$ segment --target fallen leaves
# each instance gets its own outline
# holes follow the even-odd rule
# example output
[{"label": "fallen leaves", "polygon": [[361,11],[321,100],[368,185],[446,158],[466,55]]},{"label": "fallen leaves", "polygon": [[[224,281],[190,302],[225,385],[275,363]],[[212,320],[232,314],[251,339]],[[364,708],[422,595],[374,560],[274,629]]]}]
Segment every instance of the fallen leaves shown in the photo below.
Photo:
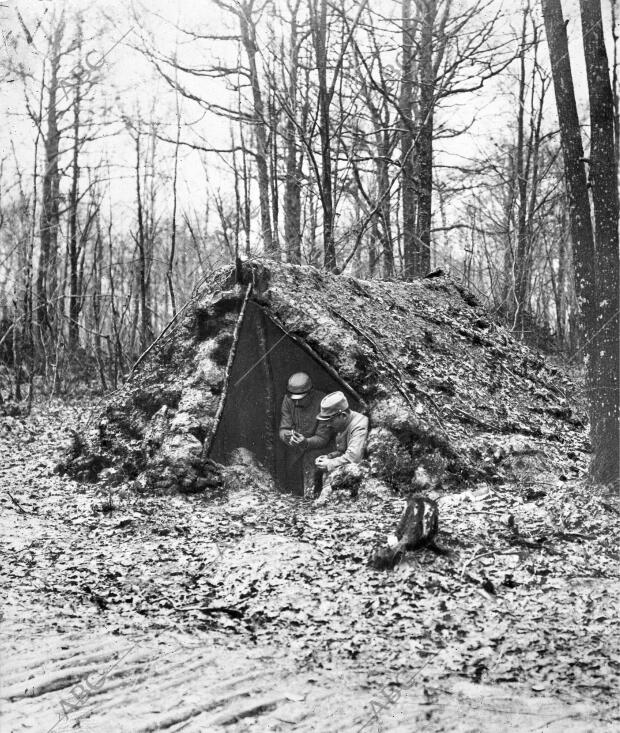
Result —
[{"label": "fallen leaves", "polygon": [[[71,407],[55,412],[38,411],[28,424],[36,444],[4,439],[0,447],[15,457],[2,467],[2,481],[27,513],[20,512],[6,494],[0,496],[6,567],[3,578],[5,634],[16,633],[27,617],[42,627],[83,632],[104,627],[123,633],[139,629],[223,632],[234,648],[274,647],[298,668],[353,669],[379,689],[422,657],[443,652],[431,665],[437,677],[461,675],[482,684],[525,683],[531,691],[609,701],[620,673],[620,652],[615,626],[620,595],[618,576],[616,501],[574,481],[558,481],[557,467],[580,456],[566,457],[566,445],[555,453],[545,446],[544,467],[539,460],[540,444],[510,440],[496,457],[497,439],[488,455],[505,475],[499,482],[482,482],[461,493],[439,495],[440,541],[454,551],[452,561],[425,553],[409,554],[393,573],[375,573],[365,565],[372,545],[393,530],[405,500],[368,492],[356,502],[336,500],[319,510],[299,499],[256,487],[238,489],[209,502],[198,497],[137,495],[121,486],[111,490],[79,485],[51,473],[51,456],[63,424],[70,422]],[[534,498],[515,481],[515,471],[523,471],[533,490],[545,492]],[[113,509],[92,512],[110,497]],[[534,464],[507,463],[533,456]]]}]

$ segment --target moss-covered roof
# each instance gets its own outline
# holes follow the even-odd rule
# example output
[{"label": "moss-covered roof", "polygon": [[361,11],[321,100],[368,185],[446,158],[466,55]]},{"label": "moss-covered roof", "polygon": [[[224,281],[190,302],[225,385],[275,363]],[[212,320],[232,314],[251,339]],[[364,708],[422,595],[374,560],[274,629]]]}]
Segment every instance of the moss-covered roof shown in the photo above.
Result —
[{"label": "moss-covered roof", "polygon": [[101,465],[122,463],[130,475],[143,469],[161,447],[152,417],[165,406],[168,428],[203,443],[214,429],[214,420],[225,383],[226,363],[238,314],[249,283],[251,295],[285,331],[305,342],[365,400],[373,429],[369,445],[387,430],[397,442],[391,448],[376,452],[376,461],[387,461],[398,451],[405,464],[390,474],[400,484],[420,455],[419,445],[444,457],[450,475],[464,479],[470,471],[493,473],[492,441],[499,435],[511,435],[534,444],[542,442],[560,451],[564,440],[580,440],[586,450],[584,426],[574,414],[571,383],[560,371],[512,337],[505,328],[494,322],[469,292],[446,275],[412,282],[364,280],[322,272],[311,267],[256,261],[218,271],[201,286],[192,301],[141,362],[122,389],[109,398],[86,442],[85,455],[99,455]]}]

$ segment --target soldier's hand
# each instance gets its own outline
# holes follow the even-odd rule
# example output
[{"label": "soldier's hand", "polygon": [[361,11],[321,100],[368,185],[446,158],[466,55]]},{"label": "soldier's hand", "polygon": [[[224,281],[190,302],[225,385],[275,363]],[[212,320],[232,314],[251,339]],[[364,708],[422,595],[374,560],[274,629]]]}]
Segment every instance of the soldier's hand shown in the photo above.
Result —
[{"label": "soldier's hand", "polygon": [[294,445],[299,446],[306,442],[306,438],[302,435],[294,431],[293,432],[290,439],[291,445]]}]

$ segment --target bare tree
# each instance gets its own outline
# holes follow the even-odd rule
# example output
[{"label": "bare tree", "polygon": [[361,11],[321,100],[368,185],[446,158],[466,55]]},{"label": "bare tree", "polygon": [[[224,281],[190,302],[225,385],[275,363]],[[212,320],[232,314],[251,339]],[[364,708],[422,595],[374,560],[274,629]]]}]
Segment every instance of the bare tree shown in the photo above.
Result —
[{"label": "bare tree", "polygon": [[[257,61],[258,51],[256,35],[256,21],[254,14],[255,0],[245,0],[237,3],[234,12],[238,16],[242,43],[248,60],[249,76],[253,102],[253,122],[256,141],[256,149],[255,154],[258,177],[259,197],[263,241],[266,255],[280,258],[274,240],[271,220],[270,191],[268,132],[267,120]],[[234,8],[229,5],[228,9]]]},{"label": "bare tree", "polygon": [[177,310],[173,279],[174,264],[176,252],[177,222],[177,200],[178,178],[178,168],[179,152],[181,133],[181,115],[179,95],[178,90],[175,90],[175,136],[172,189],[172,197],[173,195],[172,208],[170,246],[166,276],[170,298],[173,316],[176,315]]},{"label": "bare tree", "polygon": [[[135,164],[134,168],[135,176],[137,231],[130,233],[136,245],[138,266],[137,270],[138,296],[136,302],[135,319],[139,324],[139,347],[142,351],[149,346],[154,336],[152,317],[151,290],[150,285],[150,273],[154,232],[153,230],[154,218],[153,204],[154,200],[154,194],[151,186],[151,199],[149,203],[149,192],[145,190],[148,180],[148,151],[149,136],[141,131],[141,122],[139,118],[135,124],[125,120],[133,140],[135,152]],[[155,135],[150,135],[150,154],[154,157]],[[144,150],[142,140],[144,135],[147,140],[147,151]]]},{"label": "bare tree", "polygon": [[[513,320],[513,326],[523,334],[528,308],[533,251],[535,246],[534,215],[538,197],[543,113],[548,81],[538,62],[539,29],[528,1],[523,10],[518,90],[517,129],[517,143],[514,151],[515,163],[514,167],[516,194],[517,217],[516,247],[511,263],[510,294],[508,302],[508,314]],[[527,50],[532,48],[531,71],[526,70]],[[532,27],[532,39],[528,39],[528,22]],[[528,105],[526,94],[528,87],[530,100]]]},{"label": "bare tree", "polygon": [[[77,21],[75,48],[76,57],[70,77],[62,86],[71,95],[72,133],[71,166],[71,183],[67,200],[68,218],[69,301],[68,318],[68,347],[72,353],[79,345],[80,316],[83,302],[83,273],[85,249],[98,208],[99,204],[91,197],[81,228],[80,225],[80,205],[83,194],[80,190],[80,179],[82,172],[80,157],[86,142],[94,138],[92,115],[90,119],[85,119],[85,107],[91,93],[100,80],[98,75],[84,66],[82,55],[82,19],[78,16]],[[93,185],[86,187],[86,193]]]},{"label": "bare tree", "polygon": [[61,59],[63,53],[61,45],[65,29],[64,12],[53,26],[49,39],[49,79],[47,86],[46,129],[44,137],[45,167],[43,173],[40,224],[40,248],[36,284],[36,319],[42,338],[45,332],[51,333],[56,324],[54,301],[56,294],[56,274],[58,247],[60,173],[59,168],[59,154],[60,136],[58,115],[59,75]]},{"label": "bare tree", "polygon": [[590,428],[594,456],[591,466],[591,478],[602,483],[616,483],[619,477],[618,374],[618,200],[614,145],[613,104],[607,59],[602,30],[600,1],[581,2],[581,12],[590,104],[591,136],[591,174],[595,227],[592,222],[579,120],[576,106],[566,31],[560,0],[541,0],[549,48],[560,128],[569,200],[569,210],[574,249],[576,288],[582,311],[587,356],[587,376],[590,410]]},{"label": "bare tree", "polygon": [[416,26],[412,12],[412,0],[402,0],[402,76],[399,105],[402,128],[401,132],[402,188],[401,202],[402,206],[402,218],[403,256],[404,264],[403,277],[408,280],[417,274],[415,253],[416,249],[415,239],[418,184],[414,153],[415,143],[415,122],[417,115],[415,108],[415,93],[414,82],[417,77],[417,49],[415,40]]},{"label": "bare tree", "polygon": [[620,482],[619,369],[620,365],[619,276],[619,239],[618,234],[619,212],[618,186],[614,128],[614,107],[609,66],[603,33],[603,25],[600,0],[580,0],[583,40],[589,93],[591,148],[590,157],[590,176],[593,207],[596,256],[596,291],[598,300],[595,320],[586,322],[587,334],[593,333],[598,355],[594,389],[591,399],[592,439],[594,450],[592,476],[603,483]]},{"label": "bare tree", "polygon": [[431,258],[431,242],[433,175],[434,116],[437,102],[436,82],[443,60],[447,43],[446,24],[451,12],[451,0],[444,0],[443,9],[439,15],[437,0],[423,0],[420,18],[419,85],[419,130],[416,137],[416,153],[418,161],[419,182],[418,205],[415,240],[414,270],[415,274],[424,274],[430,270]]},{"label": "bare tree", "polygon": [[302,158],[297,139],[297,130],[299,75],[300,46],[304,35],[299,33],[298,16],[301,0],[295,0],[293,4],[289,1],[288,6],[290,18],[289,52],[290,56],[287,91],[289,111],[285,129],[286,159],[284,223],[285,228],[284,232],[286,249],[288,261],[294,264],[301,264],[301,192]]}]

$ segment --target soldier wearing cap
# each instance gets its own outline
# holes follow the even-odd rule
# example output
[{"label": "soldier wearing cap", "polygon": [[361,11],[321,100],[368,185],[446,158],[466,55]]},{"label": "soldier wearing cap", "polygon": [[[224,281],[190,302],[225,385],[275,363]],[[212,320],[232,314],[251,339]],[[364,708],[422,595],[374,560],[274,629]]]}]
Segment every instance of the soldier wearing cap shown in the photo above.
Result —
[{"label": "soldier wearing cap", "polygon": [[312,462],[308,465],[306,458],[314,452],[327,446],[331,437],[331,432],[327,423],[317,421],[324,393],[314,389],[309,375],[303,372],[298,372],[291,375],[287,384],[287,393],[282,401],[279,437],[290,448],[287,452],[287,482],[292,490],[304,484],[304,473],[312,473]]},{"label": "soldier wearing cap", "polygon": [[316,496],[322,491],[324,474],[329,473],[338,467],[350,463],[360,463],[363,458],[368,435],[369,422],[366,416],[349,408],[348,400],[341,391],[336,391],[325,396],[321,402],[317,421],[326,424],[330,430],[336,433],[336,452],[318,456],[315,461],[316,468],[315,473],[314,491]]}]

